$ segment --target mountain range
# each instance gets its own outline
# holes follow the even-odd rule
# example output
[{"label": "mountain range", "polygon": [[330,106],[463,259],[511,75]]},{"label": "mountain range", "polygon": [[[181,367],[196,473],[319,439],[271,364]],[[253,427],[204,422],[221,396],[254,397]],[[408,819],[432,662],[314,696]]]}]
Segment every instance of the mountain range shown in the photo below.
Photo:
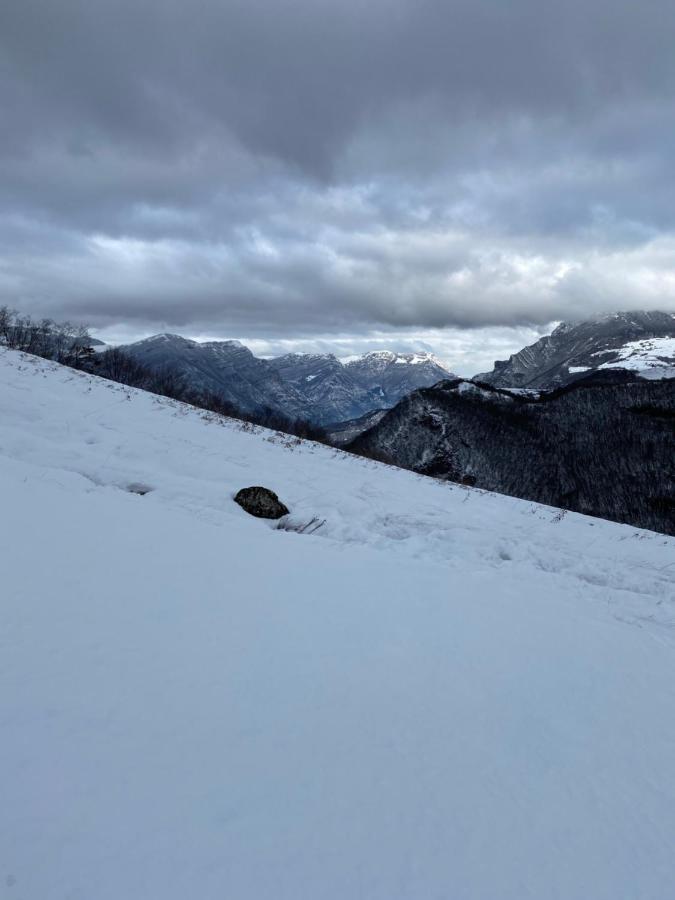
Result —
[{"label": "mountain range", "polygon": [[[376,351],[343,361],[333,354],[289,354],[269,359],[258,357],[237,340],[198,342],[173,334],[159,334],[121,348],[137,362],[153,370],[169,370],[180,375],[191,390],[215,394],[248,414],[271,409],[290,419],[303,419],[334,431],[339,444],[371,425],[379,412],[392,408],[409,393],[456,377],[431,354]],[[624,311],[579,322],[562,322],[553,332],[502,361],[496,361],[493,370],[474,376],[474,382],[498,388],[549,391],[571,383],[593,372],[620,368],[638,372],[644,379],[675,376],[675,315],[659,311]]]},{"label": "mountain range", "polygon": [[271,359],[258,358],[239,341],[196,342],[174,334],[160,334],[123,347],[124,351],[139,363],[153,370],[170,370],[181,375],[192,390],[214,393],[248,413],[270,408],[292,419],[300,418],[321,425],[356,419],[375,410],[390,408],[411,391],[454,376],[429,353],[400,354],[389,351],[374,351],[343,363],[333,354],[289,354]]}]

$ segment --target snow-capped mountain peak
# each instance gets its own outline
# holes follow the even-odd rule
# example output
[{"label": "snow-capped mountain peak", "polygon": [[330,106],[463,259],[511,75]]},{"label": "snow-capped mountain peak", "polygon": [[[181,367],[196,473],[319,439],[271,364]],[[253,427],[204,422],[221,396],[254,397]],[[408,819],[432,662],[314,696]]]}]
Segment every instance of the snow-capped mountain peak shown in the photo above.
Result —
[{"label": "snow-capped mountain peak", "polygon": [[126,347],[149,347],[167,345],[197,345],[196,341],[190,339],[175,333],[162,332],[137,341]]},{"label": "snow-capped mountain peak", "polygon": [[398,352],[386,350],[377,350],[375,351],[370,351],[360,356],[349,358],[346,363],[348,365],[359,363],[371,364],[380,366],[394,364],[420,365],[429,363],[447,371],[439,359],[429,352]]},{"label": "snow-capped mountain peak", "polygon": [[427,352],[415,352],[417,353],[401,354],[396,354],[396,359],[393,361],[397,364],[420,365],[428,363],[441,367],[443,367],[441,362],[432,354]]}]

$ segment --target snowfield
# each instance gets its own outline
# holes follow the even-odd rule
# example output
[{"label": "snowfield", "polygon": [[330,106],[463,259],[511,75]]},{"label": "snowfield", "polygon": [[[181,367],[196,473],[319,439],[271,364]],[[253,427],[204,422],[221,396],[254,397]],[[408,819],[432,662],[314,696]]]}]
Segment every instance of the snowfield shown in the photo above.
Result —
[{"label": "snowfield", "polygon": [[[425,478],[209,414],[0,348],[0,798],[0,896],[25,900],[409,900],[672,900],[675,882],[675,541],[669,537]],[[237,489],[253,484],[270,486],[291,509],[288,529],[313,525],[303,534],[250,518],[231,499]]]},{"label": "snowfield", "polygon": [[598,369],[624,368],[638,371],[642,377],[653,379],[671,378],[675,377],[675,337],[656,337],[626,342],[618,352],[618,356],[615,361],[601,364]]}]

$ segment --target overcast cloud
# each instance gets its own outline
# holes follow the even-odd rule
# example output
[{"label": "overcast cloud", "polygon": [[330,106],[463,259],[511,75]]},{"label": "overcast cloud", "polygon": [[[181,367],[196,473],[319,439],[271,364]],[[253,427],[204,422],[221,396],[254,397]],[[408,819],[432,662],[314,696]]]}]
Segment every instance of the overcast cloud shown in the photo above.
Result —
[{"label": "overcast cloud", "polygon": [[675,11],[672,0],[565,0],[493,0],[117,0],[3,0],[0,9],[0,300],[27,312],[80,319],[118,340],[168,329],[195,336],[240,337],[260,352],[327,349],[348,353],[381,346],[434,349],[461,372],[480,369],[543,332],[552,321],[629,307],[675,310]]}]

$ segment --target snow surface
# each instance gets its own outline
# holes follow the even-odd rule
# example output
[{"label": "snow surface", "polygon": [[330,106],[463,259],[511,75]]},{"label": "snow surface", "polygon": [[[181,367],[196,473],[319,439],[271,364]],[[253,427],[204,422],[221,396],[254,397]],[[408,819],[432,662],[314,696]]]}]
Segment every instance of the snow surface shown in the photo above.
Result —
[{"label": "snow surface", "polygon": [[341,362],[345,365],[352,362],[363,361],[367,361],[391,363],[399,365],[420,365],[430,362],[446,370],[445,365],[435,356],[431,353],[427,352],[409,353],[399,353],[387,350],[380,351],[370,351],[361,355],[352,355],[341,357]]},{"label": "snow surface", "polygon": [[641,377],[658,379],[675,377],[675,337],[659,337],[629,341],[617,351],[619,357],[614,361],[600,364],[599,369],[623,368],[640,371]]},{"label": "snow surface", "polygon": [[[429,479],[217,417],[13,352],[0,350],[0,544],[3,562],[0,637],[0,884],[7,897],[59,900],[223,900],[353,900],[672,899],[675,868],[675,541],[665,536]],[[230,499],[237,488],[258,482],[275,489],[292,510],[287,526],[325,522],[311,537],[250,518]]]},{"label": "snow surface", "polygon": [[439,361],[430,353],[427,352],[423,353],[417,353],[401,355],[397,355],[394,361],[395,364],[416,365],[424,364],[430,362],[440,365]]}]

